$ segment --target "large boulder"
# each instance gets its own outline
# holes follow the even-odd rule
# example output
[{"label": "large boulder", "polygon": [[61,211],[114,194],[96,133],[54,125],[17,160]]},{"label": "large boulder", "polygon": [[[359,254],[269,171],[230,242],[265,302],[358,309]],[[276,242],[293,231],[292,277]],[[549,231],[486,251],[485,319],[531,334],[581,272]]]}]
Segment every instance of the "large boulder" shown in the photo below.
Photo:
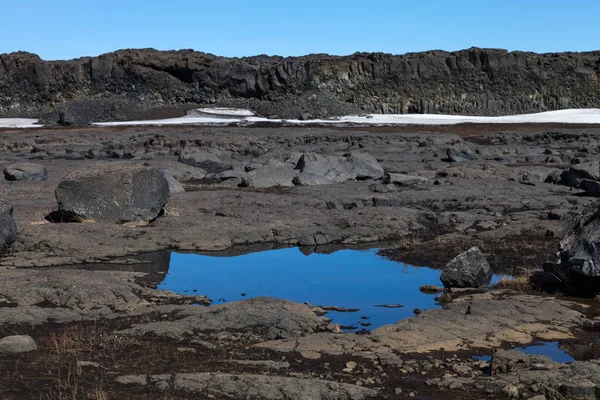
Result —
[{"label": "large boulder", "polygon": [[379,179],[383,177],[384,173],[383,167],[379,163],[372,155],[366,153],[354,152],[341,156],[325,156],[312,152],[302,154],[297,163],[295,169],[300,171],[300,180],[302,185],[319,184],[341,182],[356,179]]},{"label": "large boulder", "polygon": [[86,219],[117,223],[139,221],[149,221],[158,217],[162,209],[169,199],[169,184],[162,171],[138,165],[118,163],[109,163],[101,165],[91,166],[70,174],[62,180],[56,189],[55,193],[58,204],[59,211]]},{"label": "large boulder", "polygon": [[207,172],[215,174],[232,168],[232,161],[230,157],[219,150],[210,148],[205,148],[187,147],[182,150],[179,159],[181,163],[195,167],[201,168]]},{"label": "large boulder", "polygon": [[384,169],[374,156],[367,153],[359,152],[352,152],[344,156],[351,167],[351,174],[354,179],[362,180],[371,179],[381,179],[384,175]]},{"label": "large boulder", "polygon": [[589,180],[596,181],[600,180],[600,166],[599,162],[595,161],[591,161],[585,163],[573,165],[569,169],[565,171],[561,174],[559,183],[570,187],[579,188],[582,180]]},{"label": "large boulder", "polygon": [[293,169],[293,165],[275,160],[271,160],[268,165],[262,165],[248,172],[243,179],[242,186],[257,188],[284,187],[290,187],[294,186],[293,181],[296,175],[296,171]]},{"label": "large boulder", "polygon": [[461,162],[468,161],[476,159],[476,155],[470,147],[465,144],[457,144],[447,148],[446,151],[447,161],[452,162]]},{"label": "large boulder", "polygon": [[39,181],[47,179],[47,171],[45,167],[41,165],[32,163],[22,162],[14,163],[7,166],[3,169],[3,172],[6,180],[11,181]]},{"label": "large boulder", "polygon": [[473,247],[465,252],[458,255],[445,266],[440,278],[445,287],[449,288],[453,287],[457,288],[474,287],[484,287],[490,284],[493,273],[485,257],[477,247]]},{"label": "large boulder", "polygon": [[560,250],[559,254],[560,258],[558,267],[564,281],[568,282],[576,291],[585,292],[581,294],[593,294],[600,293],[600,204],[595,204],[583,212],[575,222],[572,229],[567,233],[560,243]]},{"label": "large boulder", "polygon": [[0,252],[16,239],[16,226],[13,219],[13,205],[3,200],[0,200]]}]

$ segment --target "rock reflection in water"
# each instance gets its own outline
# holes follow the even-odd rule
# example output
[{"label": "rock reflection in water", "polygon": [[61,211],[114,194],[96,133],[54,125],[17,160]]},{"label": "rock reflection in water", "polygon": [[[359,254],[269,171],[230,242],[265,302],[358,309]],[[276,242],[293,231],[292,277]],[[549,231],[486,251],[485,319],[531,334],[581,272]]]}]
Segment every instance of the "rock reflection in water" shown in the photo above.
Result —
[{"label": "rock reflection in water", "polygon": [[[332,311],[327,315],[340,325],[361,327],[362,316],[369,316],[369,330],[412,316],[415,308],[425,309],[440,307],[434,300],[435,295],[420,293],[419,286],[427,284],[439,284],[440,271],[424,267],[415,267],[388,260],[377,255],[375,250],[360,251],[356,250],[343,250],[328,254],[310,253],[306,255],[297,248],[286,248],[236,256],[218,257],[205,255],[172,253],[169,272],[158,288],[187,294],[195,290],[211,298],[232,301],[261,296],[268,296],[325,306],[335,306],[347,309],[357,308],[361,311],[353,313]],[[387,308],[380,306],[388,304],[404,306]]]}]

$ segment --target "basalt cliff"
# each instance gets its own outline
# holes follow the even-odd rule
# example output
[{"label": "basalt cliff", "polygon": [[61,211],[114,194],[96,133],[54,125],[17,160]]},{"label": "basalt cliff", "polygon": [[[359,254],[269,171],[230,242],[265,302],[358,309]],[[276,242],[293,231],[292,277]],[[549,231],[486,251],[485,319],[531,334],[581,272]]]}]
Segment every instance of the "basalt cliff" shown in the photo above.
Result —
[{"label": "basalt cliff", "polygon": [[34,54],[22,52],[0,55],[0,116],[24,116],[41,117],[48,122],[57,121],[59,113],[76,122],[128,119],[146,115],[152,109],[177,106],[179,111],[189,105],[208,104],[251,108],[265,116],[278,116],[282,118],[321,117],[352,113],[435,113],[489,115],[515,114],[571,108],[600,107],[600,52],[541,54],[490,49],[473,48],[456,52],[434,51],[396,55],[377,53],[358,53],[344,57],[316,54],[300,57],[257,56],[246,58],[226,58],[194,51],[123,50],[94,57],[88,57],[65,61],[44,61]]}]

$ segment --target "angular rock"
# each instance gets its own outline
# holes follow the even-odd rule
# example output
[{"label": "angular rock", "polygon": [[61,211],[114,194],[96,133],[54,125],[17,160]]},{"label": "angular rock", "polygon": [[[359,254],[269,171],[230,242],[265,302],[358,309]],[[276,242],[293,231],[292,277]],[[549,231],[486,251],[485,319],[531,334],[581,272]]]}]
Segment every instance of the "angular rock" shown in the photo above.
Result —
[{"label": "angular rock", "polygon": [[0,252],[3,250],[16,239],[17,230],[15,223],[13,219],[13,205],[3,200],[0,200]]},{"label": "angular rock", "polygon": [[179,161],[184,164],[200,168],[210,173],[218,173],[232,168],[232,162],[229,156],[218,150],[210,148],[185,147],[179,156]]},{"label": "angular rock", "polygon": [[161,211],[169,199],[169,184],[163,173],[159,170],[131,164],[115,163],[108,163],[90,167],[73,172],[63,179],[56,189],[55,193],[60,211],[86,219],[117,223],[139,221],[150,221],[158,217]]},{"label": "angular rock", "polygon": [[571,166],[569,170],[565,171],[561,174],[561,178],[559,183],[570,187],[579,188],[582,180],[585,179],[596,181],[600,180],[600,164],[596,161],[591,161],[593,162],[588,162]]},{"label": "angular rock", "polygon": [[242,186],[257,188],[284,187],[290,187],[294,186],[293,181],[297,173],[291,164],[284,163],[273,159],[268,165],[261,166],[248,172],[243,179]]},{"label": "angular rock", "polygon": [[381,179],[384,175],[384,169],[374,156],[367,153],[359,152],[352,152],[345,156],[348,162],[351,164],[353,179],[361,180],[370,179]]},{"label": "angular rock", "polygon": [[445,287],[465,288],[466,287],[484,287],[490,284],[493,273],[485,257],[477,247],[473,247],[465,252],[458,255],[445,266],[440,278]]},{"label": "angular rock", "polygon": [[29,336],[25,335],[15,335],[13,336],[8,336],[0,339],[0,353],[22,353],[34,351],[38,349],[37,345],[33,338]]},{"label": "angular rock", "polygon": [[185,190],[179,181],[176,180],[171,174],[168,169],[162,169],[163,174],[166,179],[168,183],[169,191],[170,194],[176,194],[183,193],[186,191]]},{"label": "angular rock", "polygon": [[559,251],[560,263],[556,266],[562,273],[564,277],[564,281],[569,283],[574,290],[585,292],[592,295],[600,292],[600,208],[597,203],[584,211],[580,217],[575,222],[573,227],[565,236],[560,243],[560,253]]},{"label": "angular rock", "polygon": [[160,163],[159,166],[162,169],[167,169],[170,173],[177,181],[182,182],[193,181],[197,181],[201,180],[206,177],[207,173],[205,170],[182,163],[180,162],[174,161],[172,162],[164,163]]},{"label": "angular rock", "polygon": [[585,191],[588,196],[596,197],[600,197],[600,181],[593,180],[587,179],[581,179],[579,182],[579,188]]},{"label": "angular rock", "polygon": [[293,183],[298,186],[309,186],[322,185],[331,184],[335,182],[323,176],[316,175],[309,173],[300,173],[294,178]]},{"label": "angular rock", "polygon": [[39,181],[47,179],[47,171],[45,167],[41,165],[32,163],[24,162],[20,162],[18,163],[14,163],[7,166],[3,169],[3,172],[6,180],[11,181]]},{"label": "angular rock", "polygon": [[306,184],[313,182],[325,182],[330,183],[356,179],[362,180],[367,179],[379,179],[383,177],[384,173],[383,167],[380,164],[372,155],[360,152],[352,152],[341,157],[335,156],[324,156],[313,152],[303,154],[298,161],[295,169],[299,170],[305,180]]},{"label": "angular rock", "polygon": [[446,149],[447,160],[451,162],[462,162],[466,161],[475,160],[476,156],[472,149],[467,146],[468,145],[461,144],[455,145]]}]

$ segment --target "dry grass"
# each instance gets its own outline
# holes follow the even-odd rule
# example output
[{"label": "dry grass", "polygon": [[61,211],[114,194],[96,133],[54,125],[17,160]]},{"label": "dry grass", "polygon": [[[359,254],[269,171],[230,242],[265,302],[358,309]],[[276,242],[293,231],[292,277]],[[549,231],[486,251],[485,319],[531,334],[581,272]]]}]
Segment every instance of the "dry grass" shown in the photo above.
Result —
[{"label": "dry grass", "polygon": [[497,283],[492,287],[496,288],[509,289],[521,292],[525,292],[532,291],[533,287],[528,276],[517,276],[513,278],[507,276],[504,277]]},{"label": "dry grass", "polygon": [[113,334],[103,333],[97,330],[95,326],[70,326],[58,332],[53,332],[48,336],[39,340],[42,346],[50,349],[58,355],[79,355],[88,356],[93,354],[99,350],[106,350],[118,352],[136,343],[132,338],[120,336]]}]

